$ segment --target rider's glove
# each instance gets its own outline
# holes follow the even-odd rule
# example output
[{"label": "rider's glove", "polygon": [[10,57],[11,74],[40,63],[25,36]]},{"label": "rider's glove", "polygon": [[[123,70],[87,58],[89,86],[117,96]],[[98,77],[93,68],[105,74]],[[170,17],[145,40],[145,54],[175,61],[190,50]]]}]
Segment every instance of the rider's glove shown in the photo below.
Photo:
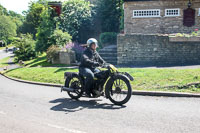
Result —
[{"label": "rider's glove", "polygon": [[100,65],[98,62],[94,62],[93,66],[95,67],[99,67]]}]

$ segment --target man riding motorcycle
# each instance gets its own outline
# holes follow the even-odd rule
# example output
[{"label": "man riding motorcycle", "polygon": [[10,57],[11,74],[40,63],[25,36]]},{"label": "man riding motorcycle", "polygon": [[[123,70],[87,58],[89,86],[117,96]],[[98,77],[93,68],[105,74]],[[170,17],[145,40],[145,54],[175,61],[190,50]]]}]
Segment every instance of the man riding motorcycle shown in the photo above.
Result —
[{"label": "man riding motorcycle", "polygon": [[92,91],[92,86],[94,82],[94,74],[100,72],[100,71],[97,67],[101,65],[99,64],[104,64],[105,62],[100,56],[96,50],[97,46],[98,48],[98,43],[96,39],[95,38],[91,38],[87,40],[87,48],[83,53],[83,54],[81,58],[81,63],[79,67],[79,73],[84,76],[86,77],[85,84],[85,91],[87,96],[90,97],[92,92],[93,96],[95,95]]}]

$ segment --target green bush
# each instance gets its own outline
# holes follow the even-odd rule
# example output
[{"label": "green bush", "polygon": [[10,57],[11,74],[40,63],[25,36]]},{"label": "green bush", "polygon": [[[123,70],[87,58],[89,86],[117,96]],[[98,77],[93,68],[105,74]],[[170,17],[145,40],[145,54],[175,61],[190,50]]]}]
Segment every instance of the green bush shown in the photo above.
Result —
[{"label": "green bush", "polygon": [[60,50],[60,47],[57,45],[51,45],[47,50],[47,60],[48,62],[52,62],[53,59],[58,58],[59,54],[58,54]]},{"label": "green bush", "polygon": [[35,49],[35,42],[32,38],[32,35],[30,34],[21,34],[20,37],[20,39],[16,39],[15,42],[15,46],[17,50],[14,52],[16,57],[17,61],[22,60],[24,61],[32,59],[36,57],[37,55]]},{"label": "green bush", "polygon": [[113,32],[105,32],[101,34],[100,35],[100,39],[99,39],[102,46],[104,47],[108,45],[112,45],[117,43],[117,33]]},{"label": "green bush", "polygon": [[54,44],[58,45],[63,47],[64,45],[70,42],[71,42],[72,36],[66,32],[61,31],[63,30],[56,29],[51,37],[52,41],[51,43]]}]

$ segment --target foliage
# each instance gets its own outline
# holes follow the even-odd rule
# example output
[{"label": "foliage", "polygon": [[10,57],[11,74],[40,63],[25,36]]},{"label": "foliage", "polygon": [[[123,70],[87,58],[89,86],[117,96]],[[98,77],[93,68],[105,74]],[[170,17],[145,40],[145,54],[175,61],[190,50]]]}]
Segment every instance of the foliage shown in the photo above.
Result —
[{"label": "foliage", "polygon": [[198,29],[194,29],[196,30],[192,32],[191,35],[194,36],[200,36],[200,31]]},{"label": "foliage", "polygon": [[35,46],[35,42],[32,38],[32,35],[28,34],[21,34],[20,37],[20,39],[17,39],[15,42],[15,46],[17,50],[15,52],[15,56],[16,56],[18,61],[21,60],[25,61],[31,59],[35,58],[37,54],[36,55]]},{"label": "foliage", "polygon": [[16,36],[16,28],[17,28],[15,23],[13,22],[9,16],[5,16],[3,15],[1,16],[0,17],[0,40],[5,40],[3,41],[7,42],[9,37],[12,37]]},{"label": "foliage", "polygon": [[51,35],[52,44],[57,44],[55,45],[63,46],[67,43],[71,42],[72,37],[66,32],[62,32],[64,31],[57,29],[55,30],[54,31],[54,32],[52,36]]},{"label": "foliage", "polygon": [[61,20],[60,27],[63,31],[68,32],[72,37],[73,41],[78,41],[80,42],[84,40],[85,41],[87,37],[83,38],[82,36],[84,36],[88,34],[91,20],[91,14],[92,14],[91,10],[91,6],[90,2],[87,2],[83,0],[68,0],[63,3],[63,8],[61,16]]},{"label": "foliage", "polygon": [[24,22],[21,28],[21,32],[25,34],[28,33],[33,34],[34,39],[37,32],[37,29],[39,26],[42,20],[42,19],[41,15],[44,9],[45,9],[45,5],[43,1],[41,0],[40,0],[36,2],[31,1],[29,8],[29,9],[26,13],[26,17]]},{"label": "foliage", "polygon": [[60,47],[57,45],[51,45],[47,50],[46,55],[47,53],[47,58],[48,62],[49,62],[53,61],[51,60],[58,57],[58,52],[60,51]]},{"label": "foliage", "polygon": [[0,15],[6,15],[7,17],[8,13],[8,12],[6,8],[4,8],[0,3]]},{"label": "foliage", "polygon": [[16,30],[18,37],[21,32],[21,28],[24,21],[24,16],[21,15],[16,13],[17,12],[11,11],[8,12],[8,13],[12,20],[16,25],[17,26],[17,30]]},{"label": "foliage", "polygon": [[66,49],[75,51],[76,56],[76,60],[79,61],[80,61],[81,56],[84,50],[85,49],[81,46],[79,46],[81,45],[75,42],[71,42],[66,45]]},{"label": "foliage", "polygon": [[52,12],[47,9],[49,8],[45,8],[41,15],[42,20],[38,28],[36,36],[37,40],[36,45],[36,51],[38,51],[43,52],[47,50],[49,46],[53,45],[55,42],[56,41],[52,42],[51,36],[53,35],[56,25],[56,21],[50,16],[50,12]]},{"label": "foliage", "polygon": [[99,15],[101,20],[102,32],[119,32],[120,28],[120,23],[121,19],[123,19],[122,15],[123,13],[123,7],[122,9],[123,0],[99,0],[98,3],[98,7],[97,14]]},{"label": "foliage", "polygon": [[17,27],[17,31],[16,31],[19,36],[20,28],[21,27],[24,20],[24,16],[21,15],[13,11],[7,11],[6,7],[5,9],[1,4],[0,7],[0,17],[1,15],[8,16],[11,20],[11,21],[15,23]]},{"label": "foliage", "polygon": [[123,9],[121,13],[122,15],[120,17],[120,31],[123,31],[124,29],[124,11]]},{"label": "foliage", "polygon": [[194,30],[194,31],[188,34],[186,33],[181,33],[169,34],[169,36],[174,37],[174,36],[177,37],[191,37],[195,36],[193,37],[197,36],[195,37],[200,37],[200,31],[197,29]]},{"label": "foliage", "polygon": [[100,35],[100,39],[99,39],[101,44],[103,47],[107,45],[112,45],[117,43],[117,33],[113,32],[105,32],[101,34]]}]

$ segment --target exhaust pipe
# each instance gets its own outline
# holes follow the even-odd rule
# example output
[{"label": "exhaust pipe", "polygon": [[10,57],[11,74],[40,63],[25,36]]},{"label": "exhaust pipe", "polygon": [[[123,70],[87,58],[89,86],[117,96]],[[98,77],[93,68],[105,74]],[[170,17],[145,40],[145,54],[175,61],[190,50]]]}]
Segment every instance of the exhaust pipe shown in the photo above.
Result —
[{"label": "exhaust pipe", "polygon": [[62,86],[61,89],[61,93],[63,91],[74,92],[74,89],[73,88],[69,88]]}]

